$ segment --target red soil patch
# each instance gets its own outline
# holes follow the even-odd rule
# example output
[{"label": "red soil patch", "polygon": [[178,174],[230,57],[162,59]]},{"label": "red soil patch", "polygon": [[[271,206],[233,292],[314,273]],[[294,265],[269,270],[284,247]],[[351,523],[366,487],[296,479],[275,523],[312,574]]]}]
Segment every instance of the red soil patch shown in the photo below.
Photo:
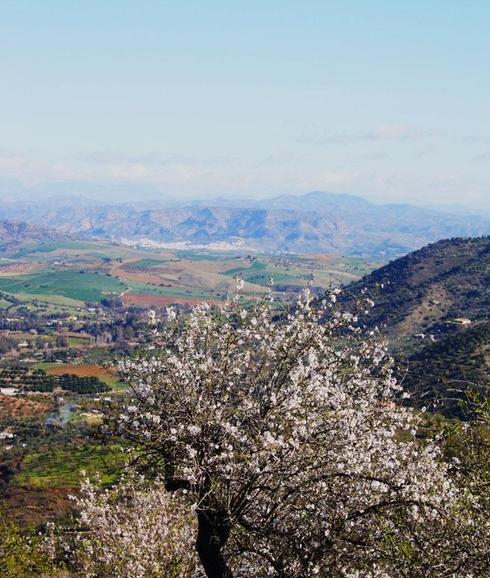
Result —
[{"label": "red soil patch", "polygon": [[13,396],[0,395],[0,419],[4,419],[10,417],[20,418],[37,415],[41,415],[50,411],[50,403],[43,403]]},{"label": "red soil patch", "polygon": [[62,365],[50,367],[45,369],[46,373],[53,375],[61,375],[66,374],[75,375],[79,377],[96,377],[103,381],[104,379],[113,380],[115,379],[115,375],[111,370],[94,365],[85,365],[63,364]]},{"label": "red soil patch", "polygon": [[186,297],[155,295],[147,295],[141,294],[127,293],[123,295],[123,301],[125,305],[150,306],[165,306],[175,304],[187,304],[192,306],[203,302],[214,303],[218,302],[214,300]]}]

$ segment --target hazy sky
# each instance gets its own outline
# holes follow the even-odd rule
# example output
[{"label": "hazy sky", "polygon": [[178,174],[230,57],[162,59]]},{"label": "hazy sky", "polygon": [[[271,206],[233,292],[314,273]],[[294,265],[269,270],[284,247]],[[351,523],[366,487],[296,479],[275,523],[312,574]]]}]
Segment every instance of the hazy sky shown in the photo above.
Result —
[{"label": "hazy sky", "polygon": [[0,192],[7,190],[12,179],[30,186],[52,181],[126,182],[153,186],[170,195],[267,195],[315,190],[351,192],[382,200],[424,202],[457,202],[475,206],[490,206],[490,2],[486,0],[295,0],[159,0],[0,0]]}]

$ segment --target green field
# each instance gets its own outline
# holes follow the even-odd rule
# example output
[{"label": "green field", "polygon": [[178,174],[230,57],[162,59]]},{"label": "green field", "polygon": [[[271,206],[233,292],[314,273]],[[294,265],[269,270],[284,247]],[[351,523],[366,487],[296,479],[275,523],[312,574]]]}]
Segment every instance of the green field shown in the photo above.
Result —
[{"label": "green field", "polygon": [[315,284],[326,287],[331,284],[340,282],[343,276],[348,274],[342,271],[330,269],[319,268],[317,263],[312,259],[308,260],[299,258],[291,258],[290,256],[288,266],[282,265],[271,260],[271,262],[266,262],[257,260],[252,262],[250,266],[238,267],[230,269],[224,271],[223,274],[229,276],[239,276],[247,282],[259,285],[267,285],[272,278],[274,285],[304,286],[309,280],[317,282]]},{"label": "green field", "polygon": [[173,260],[164,259],[144,258],[130,263],[127,265],[133,268],[142,269],[157,267],[161,265],[172,261]]},{"label": "green field", "polygon": [[218,261],[234,257],[237,253],[227,252],[197,251],[189,249],[183,249],[179,250],[175,250],[174,252],[177,258],[182,260],[203,261]]},{"label": "green field", "polygon": [[267,285],[272,278],[274,284],[303,284],[298,282],[301,278],[297,275],[280,269],[272,263],[266,263],[256,260],[248,267],[240,267],[234,268],[224,271],[224,274],[228,276],[238,276],[249,283],[261,285]]},{"label": "green field", "polygon": [[119,295],[127,288],[120,280],[110,276],[94,273],[83,273],[79,271],[47,271],[42,273],[27,275],[20,275],[12,277],[0,277],[0,290],[9,293],[36,296],[60,296],[79,301],[88,302],[99,302],[105,297]]},{"label": "green field", "polygon": [[121,451],[119,446],[85,445],[81,447],[56,449],[48,452],[38,452],[27,455],[23,461],[24,469],[15,476],[13,484],[17,486],[48,487],[78,487],[81,479],[81,471],[85,471],[90,477],[99,472],[103,483],[110,483],[114,481],[123,468],[128,456]]},{"label": "green field", "polygon": [[232,276],[240,275],[241,276],[248,275],[252,275],[256,274],[260,272],[261,273],[266,270],[267,265],[260,261],[254,261],[251,266],[245,267],[240,267],[234,268],[224,271],[224,274]]},{"label": "green field", "polygon": [[145,283],[133,281],[126,281],[130,291],[136,294],[169,296],[209,299],[211,295],[209,290],[195,288],[179,287],[173,287],[157,286]]}]

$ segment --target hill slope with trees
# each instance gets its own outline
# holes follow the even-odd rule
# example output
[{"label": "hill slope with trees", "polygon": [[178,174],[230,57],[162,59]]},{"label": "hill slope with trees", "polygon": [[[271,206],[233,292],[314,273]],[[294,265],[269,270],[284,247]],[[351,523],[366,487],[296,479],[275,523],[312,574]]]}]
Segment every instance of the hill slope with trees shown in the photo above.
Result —
[{"label": "hill slope with trees", "polygon": [[453,417],[464,417],[460,402],[465,399],[468,389],[486,391],[490,383],[490,237],[469,239],[458,238],[440,241],[389,263],[349,286],[344,299],[351,307],[353,302],[367,293],[374,302],[373,310],[362,320],[371,328],[377,328],[388,337],[396,359],[397,376],[411,395],[410,404],[420,408],[426,407]]},{"label": "hill slope with trees", "polygon": [[404,386],[412,395],[411,404],[420,407],[427,406],[431,409],[441,412],[451,417],[466,417],[460,403],[466,396],[468,389],[481,392],[488,391],[490,384],[490,322],[481,322],[474,326],[430,343],[418,351],[399,360],[398,374]]},{"label": "hill slope with trees", "polygon": [[367,321],[370,326],[383,328],[389,336],[407,337],[422,333],[438,335],[456,332],[476,321],[487,320],[490,315],[490,237],[466,239],[458,238],[440,241],[395,260],[373,272],[359,281],[349,286],[346,297],[347,302],[358,298],[365,289],[375,303]]}]

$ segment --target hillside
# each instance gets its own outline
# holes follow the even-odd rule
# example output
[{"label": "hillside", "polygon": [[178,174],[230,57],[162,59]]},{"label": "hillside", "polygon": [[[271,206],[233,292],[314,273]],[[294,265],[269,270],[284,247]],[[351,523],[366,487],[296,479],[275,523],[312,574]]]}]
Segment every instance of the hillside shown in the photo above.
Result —
[{"label": "hillside", "polygon": [[347,307],[351,306],[365,288],[375,305],[365,320],[369,328],[378,327],[382,333],[388,336],[395,356],[397,377],[412,396],[407,403],[420,408],[425,407],[453,417],[464,417],[460,404],[468,388],[482,391],[490,386],[490,237],[470,239],[451,239],[438,242],[391,262],[348,286],[345,299]]},{"label": "hillside", "polygon": [[4,220],[0,222],[0,250],[4,250],[26,242],[51,241],[61,240],[66,237],[63,233],[55,230],[23,222]]},{"label": "hillside", "polygon": [[419,407],[426,406],[450,416],[464,416],[459,403],[464,398],[464,394],[468,388],[478,391],[487,390],[490,386],[490,322],[481,322],[474,326],[443,338],[434,343],[430,343],[415,353],[399,360],[399,377],[403,380],[404,388],[412,393],[411,403]]},{"label": "hillside", "polygon": [[364,287],[375,303],[367,321],[369,325],[384,328],[389,336],[408,337],[418,334],[433,334],[437,335],[453,333],[477,321],[490,319],[490,237],[469,239],[452,239],[440,241],[396,260],[378,269],[349,287],[347,300],[358,297]]},{"label": "hillside", "polygon": [[452,236],[476,236],[490,234],[490,220],[482,217],[450,215],[408,205],[379,205],[352,195],[313,192],[302,196],[284,195],[268,200],[232,200],[214,199],[186,202],[152,201],[137,203],[100,203],[78,197],[65,197],[32,202],[0,202],[0,218],[17,219],[54,228],[66,234],[119,241],[124,239],[133,242],[148,240],[159,244],[182,243],[208,245],[212,243],[230,243],[245,249],[301,253],[326,253],[384,259],[397,257],[443,237]]}]

